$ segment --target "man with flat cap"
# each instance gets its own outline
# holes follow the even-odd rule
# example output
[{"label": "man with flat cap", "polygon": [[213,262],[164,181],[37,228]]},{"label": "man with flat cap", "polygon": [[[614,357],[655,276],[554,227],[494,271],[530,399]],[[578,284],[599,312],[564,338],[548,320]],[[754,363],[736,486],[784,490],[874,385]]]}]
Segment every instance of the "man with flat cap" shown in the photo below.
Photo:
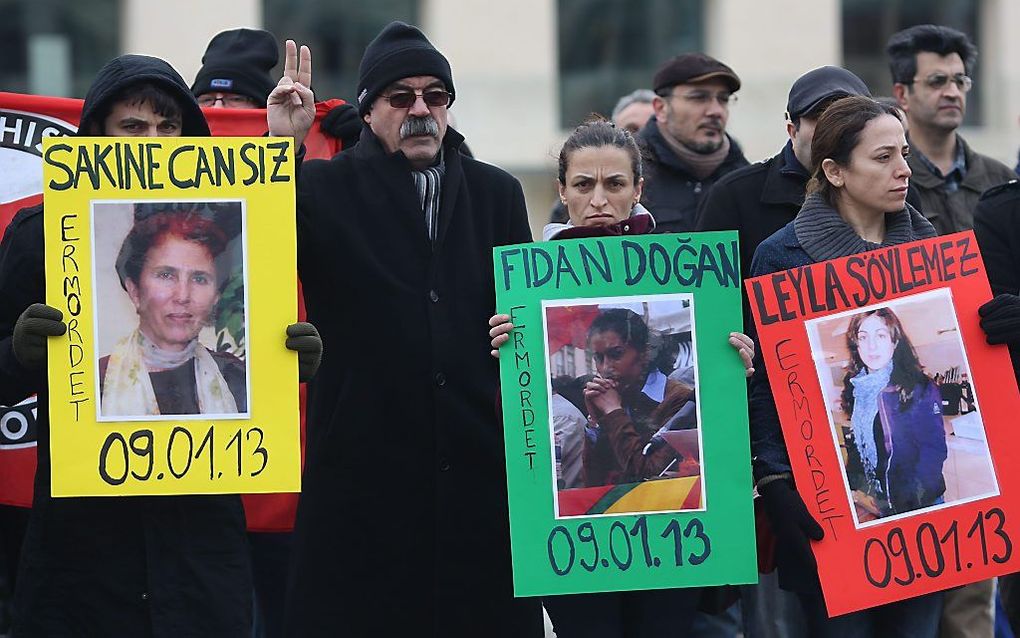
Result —
[{"label": "man with flat cap", "polygon": [[730,107],[741,84],[740,80],[730,67],[711,57],[700,53],[678,55],[664,63],[654,76],[653,89],[656,95],[653,101],[654,115],[636,136],[645,151],[645,180],[641,203],[652,212],[656,220],[656,232],[688,232],[694,229],[695,217],[700,201],[714,183],[724,175],[748,164],[739,146],[725,131]]},{"label": "man with flat cap", "polygon": [[[491,249],[498,245],[531,241],[522,188],[508,173],[458,153],[463,137],[448,125],[448,110],[456,95],[449,61],[413,26],[394,21],[367,46],[360,66],[357,100],[364,127],[357,146],[326,161],[307,161],[298,178],[298,258],[308,316],[330,345],[308,399],[308,452],[296,528],[287,617],[288,636],[502,636],[517,638],[544,635],[539,600],[513,597],[502,429],[496,417],[498,370],[490,351],[487,321],[495,309]],[[313,117],[309,52],[289,42],[285,76],[269,98],[269,128],[273,135],[293,135],[300,144]]]},{"label": "man with flat cap", "polygon": [[795,81],[789,92],[786,113],[786,129],[789,138],[782,150],[772,158],[734,171],[721,178],[707,194],[698,211],[695,227],[698,231],[723,230],[739,230],[742,276],[747,278],[754,252],[759,243],[784,226],[797,215],[805,197],[805,189],[813,167],[810,152],[815,125],[822,112],[833,102],[841,98],[854,95],[870,96],[868,86],[849,70],[833,66],[824,66],[808,72]]}]

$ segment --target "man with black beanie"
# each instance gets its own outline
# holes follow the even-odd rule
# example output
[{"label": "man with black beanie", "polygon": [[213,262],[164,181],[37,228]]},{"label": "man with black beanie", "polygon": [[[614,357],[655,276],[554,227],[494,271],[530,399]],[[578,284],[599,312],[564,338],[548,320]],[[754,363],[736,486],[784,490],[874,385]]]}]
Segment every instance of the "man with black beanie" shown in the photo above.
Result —
[{"label": "man with black beanie", "polygon": [[[823,66],[805,73],[793,83],[789,92],[785,117],[788,140],[779,153],[770,159],[735,170],[723,176],[711,188],[700,204],[694,227],[694,231],[739,230],[742,276],[748,278],[753,255],[757,245],[792,220],[799,211],[804,199],[806,186],[814,167],[809,153],[816,122],[824,110],[835,100],[852,95],[870,96],[869,89],[861,79],[848,70],[833,66]],[[745,298],[744,307],[745,326],[752,326],[750,311]]]},{"label": "man with black beanie", "polygon": [[[202,59],[203,64],[191,89],[202,108],[229,108],[244,109],[265,108],[268,95],[277,85],[270,72],[279,62],[277,39],[273,34],[263,30],[240,28],[219,33],[211,40]],[[341,140],[342,148],[346,149],[356,144],[361,128],[361,122],[353,105],[345,103],[332,108],[320,121],[320,131]]]},{"label": "man with black beanie", "polygon": [[270,32],[256,29],[239,28],[218,33],[210,42],[202,59],[203,64],[196,77],[191,89],[200,106],[208,108],[264,108],[269,94],[277,84],[270,73],[278,62],[278,47],[276,38]]},{"label": "man with black beanie", "polygon": [[[456,92],[449,62],[416,27],[394,21],[367,48],[361,63],[357,99],[364,126],[357,146],[326,161],[307,161],[298,178],[298,258],[308,316],[332,345],[308,397],[308,450],[296,526],[287,615],[287,635],[305,638],[339,635],[541,637],[544,628],[538,599],[513,597],[502,429],[496,415],[498,372],[485,326],[495,307],[491,253],[493,246],[531,241],[522,187],[509,173],[459,154],[464,138],[448,125],[448,111]],[[269,99],[269,132],[302,141],[314,116],[309,51],[288,41],[285,74]]]}]

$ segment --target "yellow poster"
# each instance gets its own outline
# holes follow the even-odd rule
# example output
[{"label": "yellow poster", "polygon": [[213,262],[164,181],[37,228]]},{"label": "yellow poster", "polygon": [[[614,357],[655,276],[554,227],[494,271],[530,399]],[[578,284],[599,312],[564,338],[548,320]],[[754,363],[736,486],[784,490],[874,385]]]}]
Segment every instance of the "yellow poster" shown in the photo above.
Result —
[{"label": "yellow poster", "polygon": [[48,350],[50,445],[53,497],[79,496],[289,492],[300,490],[299,405],[297,355],[285,348],[285,329],[297,316],[294,155],[290,139],[222,138],[48,138],[44,145],[46,303],[63,311],[68,330],[64,336],[50,339]]}]

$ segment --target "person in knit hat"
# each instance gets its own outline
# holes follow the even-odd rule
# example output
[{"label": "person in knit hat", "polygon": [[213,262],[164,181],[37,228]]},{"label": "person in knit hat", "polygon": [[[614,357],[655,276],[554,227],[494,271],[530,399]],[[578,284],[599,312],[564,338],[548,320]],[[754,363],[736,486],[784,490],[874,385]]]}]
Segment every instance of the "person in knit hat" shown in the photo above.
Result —
[{"label": "person in knit hat", "polygon": [[[19,210],[7,227],[0,248],[0,405],[16,405],[32,394],[38,395],[38,460],[33,505],[21,555],[14,604],[13,634],[21,638],[49,638],[57,636],[215,636],[219,638],[250,638],[252,634],[252,577],[241,499],[236,495],[121,496],[54,498],[51,494],[51,475],[63,469],[50,461],[49,385],[46,372],[48,340],[74,329],[74,318],[45,303],[47,276],[44,266],[44,204]],[[78,136],[148,138],[209,137],[206,119],[184,80],[165,60],[127,53],[108,62],[96,75],[83,101]],[[312,375],[323,346],[317,337],[283,342],[297,351],[302,374]],[[150,377],[182,373],[195,377],[195,368],[143,364],[137,371]],[[315,328],[305,323],[279,327],[281,342],[295,330],[310,335]],[[197,413],[197,405],[185,411]]]},{"label": "person in knit hat", "polygon": [[[345,635],[541,638],[544,634],[540,600],[513,596],[503,439],[495,408],[499,375],[482,325],[495,307],[492,247],[532,241],[521,184],[505,171],[462,155],[463,137],[448,124],[455,88],[450,64],[417,27],[393,21],[368,45],[360,66],[356,102],[364,125],[357,145],[329,160],[305,160],[297,182],[298,261],[308,315],[334,347],[326,351],[318,381],[308,394],[308,451],[296,524],[286,618],[286,635],[306,638]],[[298,148],[314,117],[310,51],[288,43],[284,76],[267,101],[270,135],[293,137]]]},{"label": "person in knit hat", "polygon": [[264,108],[269,94],[277,84],[270,73],[279,61],[277,40],[270,32],[256,29],[241,28],[220,32],[211,40],[202,59],[202,66],[197,75],[191,89],[200,106],[208,108]]}]

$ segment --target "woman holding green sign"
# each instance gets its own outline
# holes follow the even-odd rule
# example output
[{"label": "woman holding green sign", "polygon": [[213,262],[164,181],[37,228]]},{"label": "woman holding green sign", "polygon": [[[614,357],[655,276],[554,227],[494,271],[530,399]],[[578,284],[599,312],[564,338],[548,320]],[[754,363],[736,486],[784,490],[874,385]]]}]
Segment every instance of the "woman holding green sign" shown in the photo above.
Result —
[{"label": "woman holding green sign", "polygon": [[[833,103],[818,119],[811,147],[811,157],[818,159],[803,206],[795,219],[759,245],[751,265],[751,277],[755,277],[880,248],[936,236],[933,226],[905,200],[911,171],[906,161],[909,149],[897,110],[865,97],[847,97]],[[792,483],[791,465],[779,421],[775,400],[764,365],[759,365],[750,385],[750,419],[756,484],[777,539],[776,553],[780,586],[799,595],[812,636],[937,636],[943,593],[934,593],[828,619],[810,543],[823,539],[823,530],[812,517]]]},{"label": "woman holding green sign", "polygon": [[[562,449],[563,458],[580,458],[586,466],[580,471],[589,485],[597,477],[632,480],[655,476],[664,468],[653,441],[655,429],[636,427],[632,388],[641,389],[654,366],[648,345],[648,327],[636,313],[622,309],[601,311],[588,329],[587,342],[595,360],[597,375],[583,385],[583,399],[589,421],[605,426],[628,430],[633,445],[601,455],[597,466],[591,458],[597,444],[587,443],[588,437],[574,437],[568,445],[576,449]],[[600,118],[592,118],[575,129],[559,153],[558,189],[569,216],[568,224],[548,224],[542,237],[546,240],[648,234],[656,227],[653,215],[639,204],[643,182],[640,150],[630,133]],[[652,637],[684,634],[693,621],[702,589],[668,589],[658,590],[553,596],[542,599],[559,638],[585,638]],[[654,423],[665,413],[673,414],[693,396],[691,385],[667,380],[663,400],[641,413]],[[489,320],[492,354],[497,358],[513,327],[507,314],[496,314]],[[753,342],[743,334],[731,333],[728,339],[743,360],[748,374],[752,374]],[[584,419],[566,400],[560,403]],[[554,399],[553,422],[559,417]]]}]

